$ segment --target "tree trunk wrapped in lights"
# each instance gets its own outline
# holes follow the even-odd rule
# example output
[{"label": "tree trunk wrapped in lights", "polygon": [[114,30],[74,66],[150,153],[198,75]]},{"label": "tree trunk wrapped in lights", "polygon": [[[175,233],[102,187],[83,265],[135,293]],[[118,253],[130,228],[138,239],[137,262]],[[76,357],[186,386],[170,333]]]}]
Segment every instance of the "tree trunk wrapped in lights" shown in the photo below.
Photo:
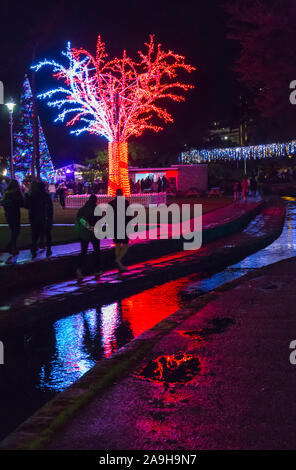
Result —
[{"label": "tree trunk wrapped in lights", "polygon": [[[154,37],[150,35],[150,42],[145,44],[146,52],[138,51],[138,62],[128,57],[125,50],[121,59],[106,60],[105,44],[98,37],[96,57],[82,49],[73,49],[69,42],[67,49],[63,54],[69,61],[68,68],[54,61],[45,60],[32,67],[37,71],[45,65],[53,67],[54,77],[65,82],[66,86],[62,86],[39,95],[40,98],[49,99],[48,106],[59,108],[59,113],[55,121],[67,121],[67,126],[76,125],[80,126],[70,132],[78,135],[85,132],[105,137],[108,141],[109,174],[108,195],[114,195],[117,188],[121,188],[126,196],[130,194],[130,189],[128,173],[128,140],[133,136],[138,138],[147,128],[157,132],[163,128],[152,122],[154,117],[166,122],[173,122],[172,116],[163,105],[163,100],[167,98],[177,102],[184,101],[184,97],[176,91],[186,91],[194,86],[176,81],[179,69],[191,72],[195,68],[185,62],[185,58],[170,51],[164,52],[160,44],[154,45]],[[53,95],[57,96],[56,100],[52,100]]]},{"label": "tree trunk wrapped in lights", "polygon": [[109,142],[108,147],[108,172],[109,176],[108,185],[108,195],[114,196],[117,188],[121,188],[124,196],[130,196],[130,185],[128,171],[128,146],[127,142]]}]

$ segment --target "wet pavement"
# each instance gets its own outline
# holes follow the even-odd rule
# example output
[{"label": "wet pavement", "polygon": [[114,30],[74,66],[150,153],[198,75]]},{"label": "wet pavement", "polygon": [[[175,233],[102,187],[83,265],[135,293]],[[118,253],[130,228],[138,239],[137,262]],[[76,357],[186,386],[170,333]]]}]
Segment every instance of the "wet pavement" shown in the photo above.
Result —
[{"label": "wet pavement", "polygon": [[[33,260],[30,249],[20,250],[20,254],[13,256],[7,253],[2,253],[0,256],[0,267],[9,264],[14,264],[21,265],[29,263],[37,263],[41,261],[49,261],[64,256],[74,255],[78,255],[80,251],[80,243],[76,242],[77,243],[70,243],[62,245],[54,245],[52,248],[52,254],[50,258],[46,256],[46,249],[38,250],[37,255]],[[112,240],[105,239],[107,240],[102,240],[101,244],[102,250],[113,247]]]},{"label": "wet pavement", "polygon": [[98,394],[62,429],[52,437],[46,449],[126,450],[133,449],[150,450],[255,449],[279,450],[296,448],[295,431],[296,405],[295,396],[296,379],[295,366],[290,363],[290,342],[295,339],[296,324],[295,315],[295,303],[296,259],[292,258],[275,265],[253,271],[247,277],[210,294],[203,303],[198,299],[177,313],[180,320],[183,311],[191,309],[191,314],[155,344],[138,366],[125,377],[113,384],[106,393]]},{"label": "wet pavement", "polygon": [[[225,283],[241,277],[251,271],[288,258],[296,256],[296,198],[292,197],[287,197],[282,200],[287,202],[287,209],[285,222],[281,236],[265,248],[245,258],[239,262],[226,268],[222,271],[214,274],[198,281],[189,283],[182,292],[183,298],[195,297],[196,295],[200,295],[204,292],[208,292]],[[262,229],[263,218],[257,217],[247,226],[243,233],[254,233],[254,231]]]},{"label": "wet pavement", "polygon": [[[19,254],[15,256],[10,255],[7,253],[0,253],[0,269],[6,265],[21,265],[42,262],[49,262],[64,256],[75,255],[79,254],[80,250],[80,243],[76,242],[62,245],[54,245],[52,248],[52,254],[50,258],[46,257],[46,250],[39,250],[37,256],[33,260],[30,250],[20,250]],[[253,198],[245,203],[230,204],[218,210],[207,213],[202,217],[202,224],[203,230],[213,228],[222,224],[230,222],[245,214],[245,212],[252,209],[261,202],[259,198]],[[108,249],[114,246],[112,240],[106,239],[101,241],[101,246],[103,250]],[[169,224],[169,233],[172,234],[177,230],[177,224]],[[151,234],[158,230],[158,234],[157,238],[161,237],[162,230],[166,229],[161,227],[157,229],[151,230]],[[145,243],[146,240],[139,239],[131,241],[131,244]],[[191,220],[191,228],[194,223],[194,219]],[[140,230],[139,233],[147,233]],[[90,252],[93,250],[90,246]],[[199,226],[197,222],[195,226]]]},{"label": "wet pavement", "polygon": [[[173,313],[188,300],[188,291],[194,289],[196,296],[199,283],[204,283],[201,290],[205,289],[206,278],[209,273],[203,272],[170,281],[137,294],[105,305],[96,301],[96,306],[70,316],[64,311],[64,317],[57,320],[44,323],[38,323],[27,331],[20,330],[11,340],[8,336],[5,340],[7,363],[10,367],[6,369],[5,387],[2,386],[1,396],[2,404],[7,400],[7,407],[2,407],[2,423],[8,424],[2,431],[3,436],[50,398],[70,385],[78,379],[101,359],[109,356],[132,339],[137,337]],[[263,236],[270,230],[270,224],[266,224],[266,218],[274,222],[276,213],[267,208],[263,213],[257,216],[241,234],[234,235],[222,241],[210,244],[198,253],[201,259],[214,250],[232,247],[257,235],[259,227]],[[81,290],[97,288],[98,282],[88,277],[83,286],[78,286],[76,282],[60,283],[29,294],[22,302],[27,305],[40,302],[40,298],[47,299],[53,296],[56,303],[56,295],[67,296]],[[197,253],[182,252],[172,256],[162,258],[133,266],[130,272],[125,275],[132,280],[150,271],[154,273],[164,265],[167,270],[168,264],[175,268],[177,264],[184,265],[185,261],[192,262],[192,256],[196,257]],[[109,272],[99,281],[103,287],[112,283],[118,284],[119,292],[126,281],[113,272]],[[289,228],[295,225],[293,205],[288,213]],[[286,244],[286,231],[290,229],[285,226],[280,245]],[[9,404],[14,403],[15,414],[10,412]],[[226,281],[220,272],[220,284]],[[207,288],[211,288],[210,280]]]}]

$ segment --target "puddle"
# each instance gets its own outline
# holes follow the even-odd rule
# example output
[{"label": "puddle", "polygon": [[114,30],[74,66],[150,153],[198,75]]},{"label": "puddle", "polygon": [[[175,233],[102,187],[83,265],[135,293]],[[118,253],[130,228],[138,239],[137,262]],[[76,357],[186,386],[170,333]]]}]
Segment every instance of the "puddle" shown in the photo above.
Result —
[{"label": "puddle", "polygon": [[272,284],[270,285],[261,287],[261,289],[266,290],[275,290],[279,288],[280,286],[281,285]]},{"label": "puddle", "polygon": [[235,323],[234,319],[225,317],[220,318],[219,317],[212,319],[209,323],[210,326],[205,328],[189,331],[184,331],[180,333],[184,336],[187,336],[192,338],[193,339],[199,339],[201,340],[211,335],[223,333],[225,331],[231,326],[235,324]]},{"label": "puddle", "polygon": [[183,384],[191,381],[201,372],[201,364],[198,356],[194,354],[189,354],[182,352],[180,352],[175,355],[165,356],[160,356],[143,367],[135,376],[144,380],[149,380],[156,383],[177,384]]}]

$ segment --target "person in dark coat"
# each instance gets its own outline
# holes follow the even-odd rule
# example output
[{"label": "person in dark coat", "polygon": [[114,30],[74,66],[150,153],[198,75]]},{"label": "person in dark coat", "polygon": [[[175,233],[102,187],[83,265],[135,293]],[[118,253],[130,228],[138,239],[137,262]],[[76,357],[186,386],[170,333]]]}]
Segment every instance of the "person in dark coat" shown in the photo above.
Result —
[{"label": "person in dark coat", "polygon": [[89,243],[91,242],[94,250],[95,268],[95,276],[100,276],[102,273],[101,269],[100,248],[100,240],[95,237],[94,232],[94,227],[96,223],[99,219],[99,217],[95,216],[94,213],[97,203],[97,199],[96,195],[92,194],[87,201],[84,206],[80,208],[77,214],[75,222],[75,231],[79,239],[81,246],[81,250],[78,267],[76,271],[76,274],[79,281],[83,279],[83,271],[85,267],[86,260]]},{"label": "person in dark coat", "polygon": [[62,209],[66,209],[65,208],[66,192],[67,188],[63,182],[59,187],[58,190],[60,204],[62,208]]},{"label": "person in dark coat", "polygon": [[52,252],[51,248],[52,240],[51,233],[53,222],[53,218],[54,208],[53,201],[49,192],[45,190],[45,186],[43,182],[40,182],[39,185],[41,192],[45,194],[45,223],[43,229],[43,233],[40,238],[40,245],[44,248],[46,245],[46,256],[51,256]]},{"label": "person in dark coat", "polygon": [[157,181],[158,192],[159,194],[162,190],[162,179],[159,177]]},{"label": "person in dark coat", "polygon": [[18,254],[19,252],[17,248],[17,239],[19,235],[20,231],[20,208],[24,206],[24,202],[23,198],[18,182],[15,180],[11,180],[8,185],[6,190],[4,192],[2,202],[4,209],[5,215],[10,231],[10,240],[5,250],[10,253],[14,255]]},{"label": "person in dark coat", "polygon": [[162,188],[162,191],[165,192],[166,192],[167,187],[168,183],[168,181],[165,176],[165,174],[162,178],[162,186],[161,184]]},{"label": "person in dark coat", "polygon": [[36,256],[38,245],[38,241],[44,244],[44,237],[46,240],[46,244],[47,250],[46,255],[49,256],[52,254],[51,249],[51,233],[53,218],[53,204],[50,196],[48,192],[46,192],[44,183],[33,181],[32,183],[30,192],[26,194],[26,206],[29,211],[29,218],[31,226],[32,240],[32,244],[31,249],[32,257]]},{"label": "person in dark coat", "polygon": [[240,197],[240,182],[237,180],[235,180],[233,187],[234,197],[234,201],[238,201]]}]

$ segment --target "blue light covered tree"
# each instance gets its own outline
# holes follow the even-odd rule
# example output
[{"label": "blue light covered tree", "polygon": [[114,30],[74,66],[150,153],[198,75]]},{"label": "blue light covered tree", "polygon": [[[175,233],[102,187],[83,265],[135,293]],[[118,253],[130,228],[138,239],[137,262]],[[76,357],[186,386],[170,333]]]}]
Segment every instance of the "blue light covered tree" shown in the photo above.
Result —
[{"label": "blue light covered tree", "polygon": [[[31,173],[31,169],[33,150],[33,97],[29,79],[26,77],[23,84],[23,89],[20,100],[20,106],[19,121],[14,134],[14,168],[16,176],[23,178],[27,175]],[[40,167],[40,178],[47,181],[51,181],[55,179],[55,173],[49,151],[39,117],[38,116],[39,139]]]}]

